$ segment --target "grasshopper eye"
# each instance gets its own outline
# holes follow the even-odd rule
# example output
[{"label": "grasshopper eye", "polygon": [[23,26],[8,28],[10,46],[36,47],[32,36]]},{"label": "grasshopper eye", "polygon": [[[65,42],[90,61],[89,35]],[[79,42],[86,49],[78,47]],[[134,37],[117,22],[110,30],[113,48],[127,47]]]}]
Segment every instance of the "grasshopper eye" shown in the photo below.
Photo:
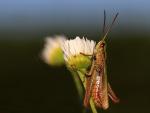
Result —
[{"label": "grasshopper eye", "polygon": [[101,45],[99,46],[104,47],[105,45],[105,43],[101,43]]}]

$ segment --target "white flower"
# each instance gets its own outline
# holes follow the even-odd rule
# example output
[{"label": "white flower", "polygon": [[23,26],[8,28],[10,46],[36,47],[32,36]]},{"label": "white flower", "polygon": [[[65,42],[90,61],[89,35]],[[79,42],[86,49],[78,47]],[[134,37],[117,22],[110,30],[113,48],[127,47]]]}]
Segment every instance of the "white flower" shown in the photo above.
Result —
[{"label": "white flower", "polygon": [[54,65],[60,65],[64,63],[63,52],[61,48],[62,43],[67,39],[63,36],[56,36],[54,37],[48,37],[46,38],[44,48],[42,52],[42,58],[47,64]]},{"label": "white flower", "polygon": [[74,39],[67,40],[63,43],[62,48],[64,53],[64,57],[66,61],[70,58],[69,57],[75,56],[80,54],[83,53],[87,55],[92,55],[96,44],[96,42],[92,40],[91,41],[86,38],[83,37],[82,39],[79,37],[77,37]]},{"label": "white flower", "polygon": [[[76,39],[72,39],[64,41],[64,43],[62,45],[62,49],[64,53],[64,58],[68,67],[72,69],[87,69],[91,64],[91,57],[87,56],[86,55],[93,55],[93,52],[96,44],[93,40],[89,41],[91,40],[86,39],[83,37],[82,39],[78,37],[74,38]],[[84,53],[85,55],[83,55]]]}]

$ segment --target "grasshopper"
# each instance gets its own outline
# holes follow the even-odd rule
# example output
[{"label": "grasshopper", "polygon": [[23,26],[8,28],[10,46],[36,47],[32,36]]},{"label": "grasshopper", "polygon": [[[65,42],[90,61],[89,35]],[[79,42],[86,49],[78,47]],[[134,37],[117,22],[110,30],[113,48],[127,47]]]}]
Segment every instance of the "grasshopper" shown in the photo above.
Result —
[{"label": "grasshopper", "polygon": [[[105,40],[113,25],[119,13],[116,14],[112,22],[108,28],[106,32],[105,33],[105,28],[106,14],[104,10],[104,18],[103,31],[103,35],[102,40],[100,40],[94,49],[94,51],[92,55],[88,55],[88,56],[92,56],[92,64],[90,69],[88,73],[85,74],[86,78],[86,90],[84,100],[84,106],[87,107],[89,106],[89,101],[92,96],[92,100],[93,99],[95,106],[99,108],[106,109],[109,107],[109,96],[112,100],[112,101],[116,103],[120,101],[119,100],[115,94],[107,80],[106,65],[106,53]],[[83,53],[82,53],[80,54],[87,55]]]}]

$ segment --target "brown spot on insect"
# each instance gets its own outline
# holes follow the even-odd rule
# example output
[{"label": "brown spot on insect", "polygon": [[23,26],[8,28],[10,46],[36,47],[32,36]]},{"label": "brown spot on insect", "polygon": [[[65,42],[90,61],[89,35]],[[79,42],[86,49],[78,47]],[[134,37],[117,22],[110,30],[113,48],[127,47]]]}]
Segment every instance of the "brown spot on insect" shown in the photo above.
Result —
[{"label": "brown spot on insect", "polygon": [[[118,15],[118,12],[115,16],[111,24],[108,28],[107,31],[105,27],[106,19],[106,14],[104,10],[104,16],[103,33],[102,40],[100,40],[96,46],[92,55],[92,64],[90,69],[88,73],[84,75],[89,76],[87,77],[86,78],[86,88],[84,102],[84,106],[87,107],[89,106],[89,102],[90,98],[92,98],[96,106],[100,108],[107,109],[109,106],[108,96],[111,100],[116,103],[120,101],[119,100],[115,94],[107,80],[106,65],[106,51],[105,40],[113,25]],[[90,55],[82,54],[88,56]]]}]

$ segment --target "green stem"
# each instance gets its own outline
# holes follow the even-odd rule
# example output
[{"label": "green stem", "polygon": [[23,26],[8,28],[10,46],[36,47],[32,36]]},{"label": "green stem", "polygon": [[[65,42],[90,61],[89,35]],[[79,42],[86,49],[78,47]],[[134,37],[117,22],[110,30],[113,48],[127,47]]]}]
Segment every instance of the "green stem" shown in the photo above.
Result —
[{"label": "green stem", "polygon": [[[81,100],[82,100],[83,96],[83,86],[85,90],[86,87],[85,80],[85,75],[83,74],[87,71],[86,70],[76,71],[72,71],[70,70],[72,74],[76,87],[77,88],[78,94],[79,95]],[[90,100],[90,104],[92,112],[94,113],[98,113],[96,109],[95,105],[92,98]],[[81,83],[82,81],[82,85]]]},{"label": "green stem", "polygon": [[[77,71],[80,78],[85,89],[86,87],[85,81],[84,78],[85,80],[85,75],[83,74],[87,71],[85,70],[81,70],[83,71]],[[90,103],[91,109],[93,113],[98,113],[92,98],[90,98]]]},{"label": "green stem", "polygon": [[73,79],[75,83],[79,97],[80,97],[80,100],[82,100],[83,96],[83,89],[81,81],[77,73],[78,72],[72,71],[71,71]]},{"label": "green stem", "polygon": [[93,113],[98,113],[96,109],[95,105],[92,98],[90,100],[90,105]]},{"label": "green stem", "polygon": [[[72,74],[72,76],[74,80],[77,90],[80,100],[83,101],[83,91],[84,89],[81,81],[79,75],[78,77],[78,73],[76,71],[72,71],[70,70]],[[82,113],[86,113],[86,109],[84,107],[82,110]]]}]

